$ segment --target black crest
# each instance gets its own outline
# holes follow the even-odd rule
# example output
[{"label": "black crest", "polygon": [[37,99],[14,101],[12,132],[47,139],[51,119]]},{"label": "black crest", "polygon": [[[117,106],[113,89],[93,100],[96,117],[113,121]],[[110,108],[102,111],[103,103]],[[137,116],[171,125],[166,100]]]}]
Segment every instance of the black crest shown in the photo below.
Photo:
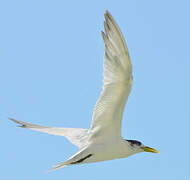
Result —
[{"label": "black crest", "polygon": [[136,145],[137,146],[141,146],[142,144],[142,143],[136,140],[125,140],[128,141],[132,146]]}]

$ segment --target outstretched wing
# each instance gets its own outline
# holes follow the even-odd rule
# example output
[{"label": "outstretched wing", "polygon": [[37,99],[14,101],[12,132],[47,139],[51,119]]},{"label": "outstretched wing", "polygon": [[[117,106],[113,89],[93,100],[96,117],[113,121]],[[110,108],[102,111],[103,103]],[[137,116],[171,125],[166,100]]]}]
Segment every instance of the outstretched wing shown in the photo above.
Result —
[{"label": "outstretched wing", "polygon": [[104,55],[104,61],[103,84],[103,89],[100,97],[96,104],[93,114],[92,120],[91,129],[92,134],[90,140],[97,141],[102,141],[107,140],[115,138],[121,137],[121,122],[124,109],[126,102],[131,90],[132,82],[132,67],[126,44],[122,34],[118,26],[113,18],[110,13],[106,11],[105,15],[105,19],[104,26],[105,32],[106,33],[102,32],[102,36],[104,41],[105,48]]},{"label": "outstretched wing", "polygon": [[80,149],[86,145],[89,134],[87,129],[71,128],[53,127],[49,127],[37,125],[21,121],[11,118],[9,118],[9,119],[18,124],[23,128],[28,128],[37,131],[50,134],[53,135],[65,136],[71,143],[79,147]]}]

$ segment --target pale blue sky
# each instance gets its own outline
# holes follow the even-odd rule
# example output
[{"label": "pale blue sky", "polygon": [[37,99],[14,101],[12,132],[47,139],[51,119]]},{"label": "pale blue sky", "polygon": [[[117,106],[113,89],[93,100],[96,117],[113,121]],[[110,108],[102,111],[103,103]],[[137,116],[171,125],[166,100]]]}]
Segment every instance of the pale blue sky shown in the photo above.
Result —
[{"label": "pale blue sky", "polygon": [[[100,1],[74,0],[66,1],[62,0],[52,1],[43,0],[21,1],[0,1],[0,79],[1,85],[0,102],[0,110],[1,128],[0,132],[1,142],[1,168],[0,179],[13,180],[20,180],[25,179],[29,180],[42,179],[48,180],[65,179],[86,179],[90,180],[105,179],[139,179],[143,180],[151,179],[158,180],[162,179],[183,180],[189,180],[190,125],[190,54],[190,37],[189,10],[190,4],[189,0],[174,1],[128,0],[122,1],[104,0]],[[144,144],[160,150],[161,154],[143,153],[137,154],[128,158],[104,162],[67,167],[50,173],[45,173],[52,165],[65,160],[77,151],[76,147],[71,144],[63,137],[54,136],[17,128],[15,124],[7,120],[7,117],[13,117],[20,120],[51,126],[57,126],[89,128],[93,109],[101,91],[102,81],[103,53],[103,43],[100,32],[103,28],[104,13],[106,9],[110,11],[118,23],[126,39],[133,65],[134,85],[123,117],[123,138],[141,140]]]}]

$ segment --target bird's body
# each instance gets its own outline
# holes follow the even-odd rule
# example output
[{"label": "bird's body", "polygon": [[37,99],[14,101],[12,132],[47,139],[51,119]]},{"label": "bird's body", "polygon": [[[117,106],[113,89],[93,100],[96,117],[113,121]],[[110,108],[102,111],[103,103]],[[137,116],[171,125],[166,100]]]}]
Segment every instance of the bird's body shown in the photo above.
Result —
[{"label": "bird's body", "polygon": [[36,125],[16,120],[12,118],[10,118],[11,120],[20,125],[20,127],[24,128],[28,128],[37,131],[48,133],[48,134],[64,136],[74,144],[78,146],[79,147],[79,151],[71,157],[68,160],[57,165],[53,168],[51,169],[56,169],[62,167],[70,165],[88,163],[116,159],[121,158],[125,158],[131,155],[139,152],[143,152],[144,151],[140,148],[137,149],[132,146],[131,145],[130,140],[125,140],[120,137],[120,138],[107,139],[107,140],[103,138],[98,138],[98,141],[94,140],[93,137],[94,133],[91,130],[75,128],[64,128],[48,127]]},{"label": "bird's body", "polygon": [[105,47],[104,58],[103,87],[100,97],[96,104],[93,114],[91,128],[89,129],[69,128],[47,127],[32,124],[10,118],[11,120],[25,128],[26,128],[55,135],[65,136],[69,140],[75,145],[79,147],[79,151],[66,161],[59,164],[52,169],[55,169],[70,165],[110,160],[118,158],[124,158],[136,153],[145,151],[157,153],[158,151],[152,148],[150,148],[135,140],[124,140],[121,136],[121,124],[124,108],[131,90],[133,80],[132,75],[132,66],[127,47],[122,34],[117,24],[109,12],[106,10],[104,23],[105,33],[102,32]]},{"label": "bird's body", "polygon": [[[69,161],[70,162],[74,162],[80,160],[79,158],[84,157],[82,158],[88,157],[81,162],[82,163],[86,163],[102,161],[110,160],[120,158],[124,158],[129,156],[133,154],[134,152],[131,148],[129,144],[124,140],[120,139],[119,141],[119,139],[114,142],[115,141],[113,141],[95,144],[93,143],[88,145],[88,146],[81,150],[82,151],[78,154],[73,156]],[[87,156],[91,155],[90,156],[90,157]]]}]

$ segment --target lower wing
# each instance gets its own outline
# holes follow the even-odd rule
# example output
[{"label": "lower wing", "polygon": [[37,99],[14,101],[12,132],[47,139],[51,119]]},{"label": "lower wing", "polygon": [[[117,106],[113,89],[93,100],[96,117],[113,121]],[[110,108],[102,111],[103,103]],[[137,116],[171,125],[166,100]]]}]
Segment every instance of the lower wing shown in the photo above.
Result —
[{"label": "lower wing", "polygon": [[11,120],[16,123],[20,125],[20,127],[25,128],[31,129],[37,131],[50,134],[53,135],[65,136],[71,143],[77,146],[81,149],[85,144],[87,141],[89,134],[87,129],[71,128],[54,127],[50,127],[42,126],[25,122],[11,118],[8,118]]}]

